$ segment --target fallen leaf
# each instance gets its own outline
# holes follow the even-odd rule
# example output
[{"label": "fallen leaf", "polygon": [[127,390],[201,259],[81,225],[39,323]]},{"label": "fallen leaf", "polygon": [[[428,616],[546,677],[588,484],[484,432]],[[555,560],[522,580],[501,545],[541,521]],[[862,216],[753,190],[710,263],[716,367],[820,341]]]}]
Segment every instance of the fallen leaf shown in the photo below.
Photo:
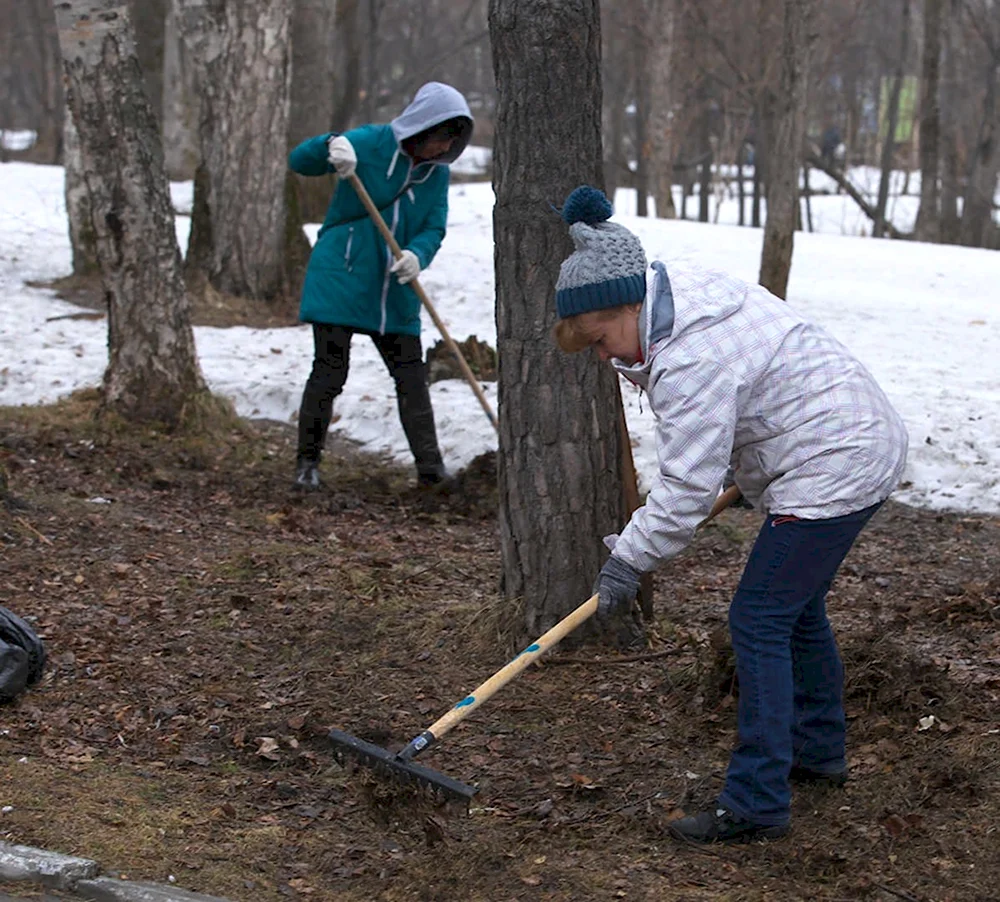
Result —
[{"label": "fallen leaf", "polygon": [[257,737],[255,741],[259,744],[255,754],[258,756],[274,761],[280,760],[279,744],[277,740],[272,737]]},{"label": "fallen leaf", "polygon": [[890,814],[881,824],[893,838],[898,838],[907,832],[908,827],[907,823],[903,818],[896,814]]}]

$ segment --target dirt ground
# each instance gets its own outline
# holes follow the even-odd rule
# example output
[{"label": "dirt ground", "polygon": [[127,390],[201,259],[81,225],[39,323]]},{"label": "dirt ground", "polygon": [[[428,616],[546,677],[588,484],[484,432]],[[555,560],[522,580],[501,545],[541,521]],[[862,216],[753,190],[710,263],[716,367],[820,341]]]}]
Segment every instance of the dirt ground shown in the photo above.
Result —
[{"label": "dirt ground", "polygon": [[846,662],[852,780],[845,790],[796,792],[791,835],[776,843],[703,850],[674,843],[663,826],[678,810],[710,803],[721,784],[735,726],[731,654],[725,638],[726,607],[760,515],[729,510],[699,535],[691,550],[656,575],[656,614],[645,653],[625,656],[596,641],[561,651],[524,674],[421,760],[481,789],[467,814],[337,764],[325,734],[334,726],[397,749],[510,657],[499,593],[493,462],[481,458],[450,495],[415,491],[410,473],[342,449],[323,462],[327,490],[305,498],[289,493],[292,447],[288,426],[250,423],[213,442],[185,439],[94,421],[95,397],[86,393],[54,407],[0,410],[0,455],[10,475],[11,505],[0,504],[0,603],[34,620],[51,654],[43,682],[0,713],[0,838],[93,858],[129,878],[157,880],[246,902],[302,897],[320,900],[854,900],[1000,900],[1000,519],[924,512],[889,503],[864,533],[831,592],[831,607]]}]

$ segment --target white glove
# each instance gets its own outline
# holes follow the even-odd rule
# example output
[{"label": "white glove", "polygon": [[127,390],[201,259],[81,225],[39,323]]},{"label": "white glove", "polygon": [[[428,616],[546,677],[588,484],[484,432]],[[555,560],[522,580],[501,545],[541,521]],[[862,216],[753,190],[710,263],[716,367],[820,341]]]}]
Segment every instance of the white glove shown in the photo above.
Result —
[{"label": "white glove", "polygon": [[335,136],[328,141],[328,160],[332,164],[340,177],[347,178],[356,172],[357,156],[351,143],[345,136]]},{"label": "white glove", "polygon": [[602,541],[605,546],[609,551],[613,552],[620,534],[611,534],[604,537]]},{"label": "white glove", "polygon": [[406,249],[401,251],[401,256],[394,262],[390,268],[390,272],[396,274],[399,284],[406,284],[418,276],[421,270],[419,259],[414,252]]}]

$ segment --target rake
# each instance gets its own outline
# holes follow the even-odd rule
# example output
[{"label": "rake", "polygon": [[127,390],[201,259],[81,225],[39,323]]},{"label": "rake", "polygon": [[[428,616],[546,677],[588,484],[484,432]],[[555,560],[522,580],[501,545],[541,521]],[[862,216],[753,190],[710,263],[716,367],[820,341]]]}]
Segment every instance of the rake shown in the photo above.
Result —
[{"label": "rake", "polygon": [[[527,647],[430,726],[411,740],[403,749],[395,753],[337,729],[332,729],[328,736],[334,748],[334,755],[342,765],[349,757],[378,773],[405,784],[413,784],[440,794],[446,798],[469,803],[478,789],[414,762],[414,758],[439,741],[448,732],[486,702],[504,686],[595,613],[599,596],[595,594]],[[700,528],[737,500],[740,492],[734,486],[719,496]]]}]

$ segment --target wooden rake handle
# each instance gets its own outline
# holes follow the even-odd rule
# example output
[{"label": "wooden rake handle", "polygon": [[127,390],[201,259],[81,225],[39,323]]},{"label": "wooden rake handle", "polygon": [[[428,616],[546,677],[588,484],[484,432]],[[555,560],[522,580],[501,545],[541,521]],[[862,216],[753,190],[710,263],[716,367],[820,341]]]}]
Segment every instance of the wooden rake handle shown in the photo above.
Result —
[{"label": "wooden rake handle", "polygon": [[[450,351],[451,351],[495,430],[499,431],[497,419],[478,381],[458,347],[451,337],[430,300],[418,280],[414,278],[410,283],[422,303],[427,310]],[[356,174],[351,174],[348,179],[372,220],[379,230],[397,261],[401,256],[401,248],[363,184]]]},{"label": "wooden rake handle", "polygon": [[[464,698],[398,753],[399,758],[408,761],[435,742],[487,701],[503,687],[580,625],[596,613],[599,595],[595,594],[550,629]],[[740,494],[738,489],[732,487],[717,498],[707,517],[698,525],[699,529],[736,501]]]}]

